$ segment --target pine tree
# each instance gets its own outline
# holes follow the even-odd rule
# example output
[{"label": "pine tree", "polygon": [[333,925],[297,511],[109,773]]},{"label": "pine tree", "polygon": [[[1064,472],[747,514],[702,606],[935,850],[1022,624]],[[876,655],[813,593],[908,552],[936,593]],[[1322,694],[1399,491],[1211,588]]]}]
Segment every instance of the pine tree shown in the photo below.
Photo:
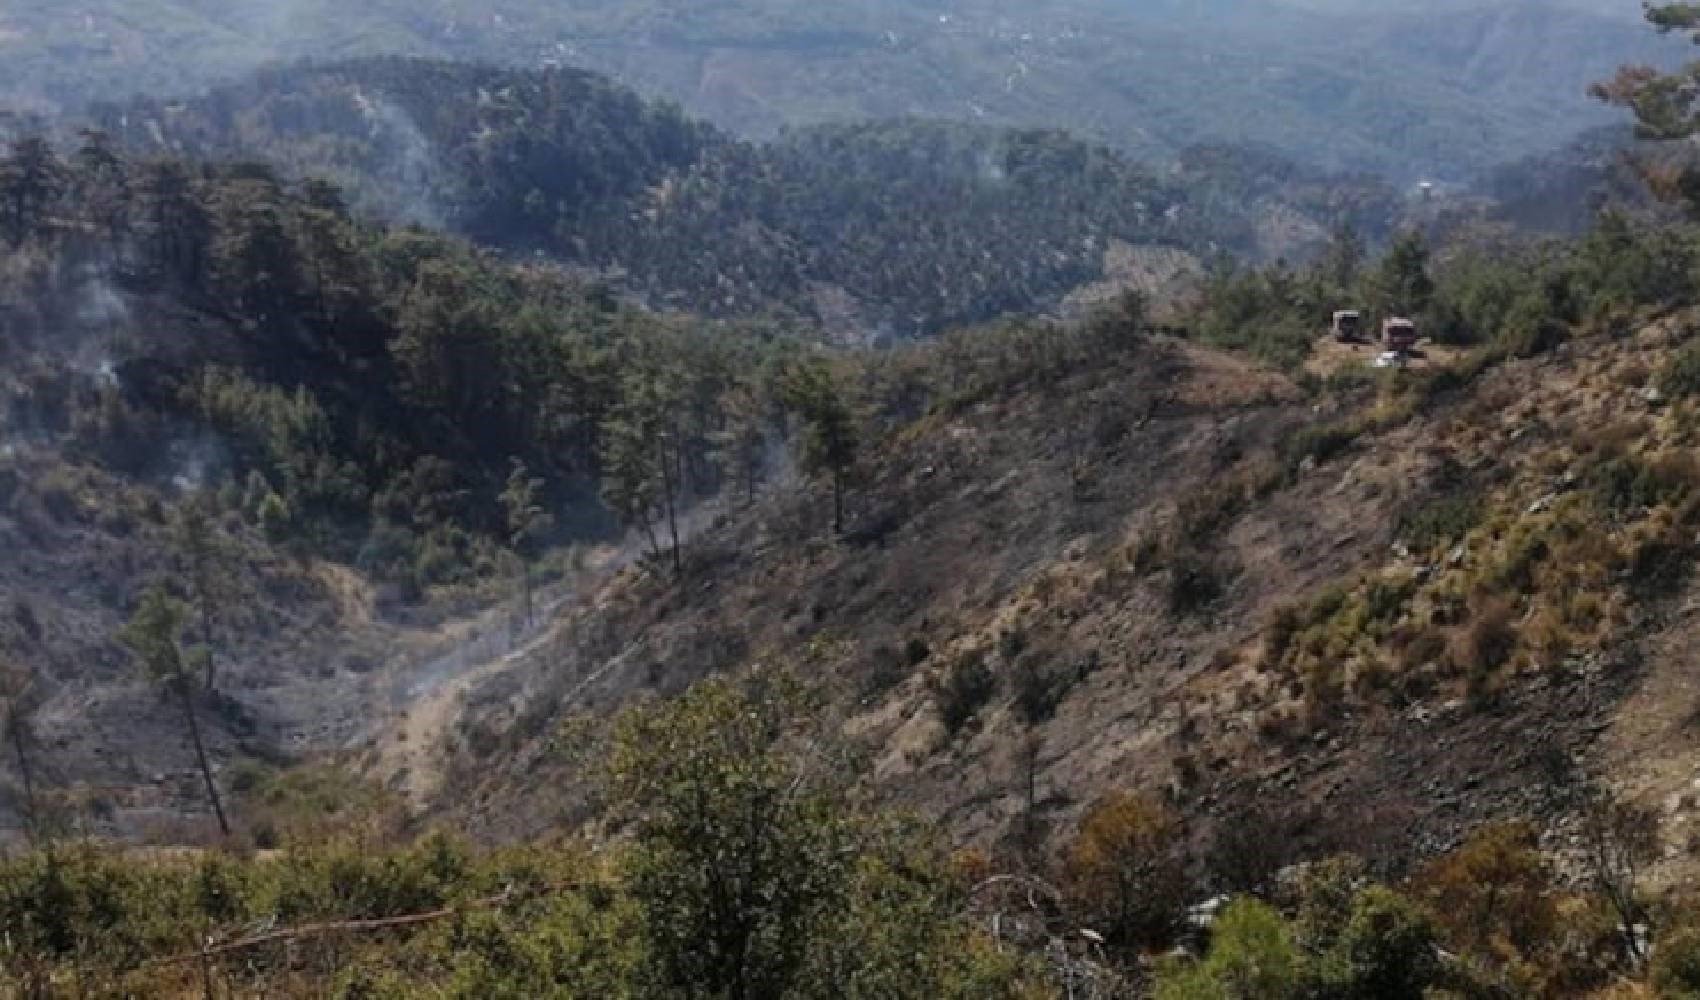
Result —
[{"label": "pine tree", "polygon": [[1435,288],[1428,271],[1429,251],[1425,240],[1419,232],[1412,230],[1401,234],[1392,245],[1376,270],[1369,277],[1371,304],[1383,317],[1398,316],[1414,317],[1425,313],[1432,304]]},{"label": "pine tree", "polygon": [[663,555],[655,531],[655,511],[659,486],[651,456],[651,440],[654,436],[647,412],[626,400],[610,410],[601,427],[601,494],[605,504],[626,527],[638,529],[646,539],[652,557],[659,560]]},{"label": "pine tree", "polygon": [[261,324],[292,314],[303,285],[294,242],[285,223],[285,212],[277,185],[263,180],[244,180],[223,186],[215,202],[215,236],[211,251],[215,275],[228,300],[248,319]]},{"label": "pine tree", "polygon": [[188,609],[157,585],[145,592],[131,620],[119,631],[118,640],[132,652],[147,677],[177,697],[212,807],[222,833],[228,837],[231,831],[213,775],[202,737],[195,707],[193,663],[180,644]]},{"label": "pine tree", "polygon": [[[662,364],[652,362],[635,365],[625,380],[623,398],[608,415],[603,425],[603,498],[626,525],[640,527],[648,538],[655,557],[668,556],[675,576],[683,575],[683,546],[679,523],[687,476],[680,393],[675,371]],[[666,528],[668,542],[665,553],[656,534],[658,527]]]},{"label": "pine tree", "polygon": [[126,234],[130,222],[131,182],[129,164],[124,160],[110,136],[100,130],[86,129],[81,132],[82,143],[74,155],[76,199],[83,214],[104,230],[107,237],[115,243]]},{"label": "pine tree", "polygon": [[1365,254],[1363,242],[1354,228],[1349,225],[1342,225],[1333,232],[1329,243],[1318,263],[1318,269],[1322,277],[1337,290],[1344,291],[1354,288],[1359,278]]},{"label": "pine tree", "polygon": [[203,666],[203,687],[210,692],[215,688],[219,637],[225,607],[233,589],[233,570],[222,542],[214,528],[209,512],[212,497],[198,493],[183,503],[172,526],[172,543],[180,565],[180,572],[188,584],[198,626],[199,640],[197,655]]},{"label": "pine tree", "polygon": [[725,424],[714,436],[715,455],[724,475],[740,485],[747,504],[753,504],[767,449],[769,421],[768,405],[755,384],[748,380],[739,380],[723,393],[719,401],[719,408]]},{"label": "pine tree", "polygon": [[830,370],[824,363],[815,362],[798,366],[792,373],[788,388],[789,403],[801,416],[804,422],[802,464],[808,475],[829,478],[832,487],[834,532],[843,534],[845,501],[849,476],[858,458],[859,444],[854,416],[839,390]]},{"label": "pine tree", "polygon": [[499,499],[504,510],[508,546],[518,565],[522,606],[522,622],[529,628],[533,615],[533,592],[532,569],[536,547],[554,524],[553,517],[540,503],[544,484],[542,479],[531,477],[524,462],[516,457],[511,459],[511,471]]},{"label": "pine tree", "polygon": [[9,156],[0,160],[0,223],[9,242],[17,248],[44,224],[49,210],[65,191],[67,183],[67,170],[46,139],[40,136],[28,136],[15,142]]},{"label": "pine tree", "polygon": [[[1596,98],[1629,110],[1635,118],[1637,138],[1659,141],[1685,140],[1700,133],[1700,63],[1690,62],[1680,69],[1667,73],[1645,65],[1624,66],[1612,80],[1595,84],[1590,91]],[[1700,216],[1700,165],[1686,154],[1677,159],[1642,157],[1635,164],[1653,192],[1666,200],[1681,204],[1691,215]],[[1687,34],[1693,43],[1700,45],[1700,5],[1688,3],[1648,3],[1644,6],[1646,19],[1660,34]]]},{"label": "pine tree", "polygon": [[180,160],[160,159],[141,166],[138,187],[147,226],[148,244],[157,265],[177,281],[196,288],[204,277],[208,245],[211,239],[211,224],[209,214],[198,196],[195,179]]}]

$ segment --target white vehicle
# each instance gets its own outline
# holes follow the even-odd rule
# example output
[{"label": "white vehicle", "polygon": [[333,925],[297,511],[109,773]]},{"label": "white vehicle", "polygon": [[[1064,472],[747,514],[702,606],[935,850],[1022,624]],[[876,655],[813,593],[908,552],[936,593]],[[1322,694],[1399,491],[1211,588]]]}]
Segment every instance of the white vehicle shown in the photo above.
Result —
[{"label": "white vehicle", "polygon": [[1377,356],[1372,365],[1377,368],[1404,367],[1407,361],[1406,355],[1398,351],[1385,351]]}]

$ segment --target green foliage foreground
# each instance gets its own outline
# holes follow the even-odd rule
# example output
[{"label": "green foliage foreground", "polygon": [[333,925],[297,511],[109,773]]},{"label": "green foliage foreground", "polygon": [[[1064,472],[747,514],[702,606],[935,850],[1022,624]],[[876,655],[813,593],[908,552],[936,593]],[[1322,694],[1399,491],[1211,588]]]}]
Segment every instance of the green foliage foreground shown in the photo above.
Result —
[{"label": "green foliage foreground", "polygon": [[[801,701],[782,679],[763,677],[749,683],[711,680],[675,703],[636,711],[626,720],[608,768],[612,804],[630,821],[631,839],[597,851],[571,843],[479,855],[440,835],[397,850],[351,841],[288,850],[274,857],[240,857],[220,853],[147,855],[62,847],[0,864],[0,992],[28,996],[202,995],[210,978],[218,992],[355,997],[469,997],[977,998],[1026,996],[1032,972],[1018,958],[996,951],[960,918],[965,893],[936,842],[906,824],[859,807],[841,780],[844,770],[800,737]],[[218,947],[281,929],[311,930],[322,922],[379,921],[421,913],[432,919],[393,926],[327,929],[224,951]],[[196,956],[203,940],[217,951],[203,964]]]}]

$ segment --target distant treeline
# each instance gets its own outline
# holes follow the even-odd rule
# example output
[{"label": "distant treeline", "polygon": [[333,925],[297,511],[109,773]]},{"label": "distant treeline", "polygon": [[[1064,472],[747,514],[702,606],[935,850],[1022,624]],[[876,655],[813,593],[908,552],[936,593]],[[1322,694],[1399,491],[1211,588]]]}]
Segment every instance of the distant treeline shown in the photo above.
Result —
[{"label": "distant treeline", "polygon": [[623,286],[657,304],[721,316],[771,310],[859,330],[906,336],[1044,307],[1099,275],[1110,241],[1168,244],[1201,253],[1256,251],[1259,218],[1278,205],[1316,233],[1347,225],[1373,238],[1385,234],[1401,209],[1394,191],[1372,178],[1319,176],[1263,150],[1200,149],[1166,177],[1103,147],[1054,131],[1005,129],[909,120],[800,129],[767,144],[744,143],[591,74],[563,68],[523,72],[420,59],[376,58],[275,68],[188,102],[141,101],[95,109],[97,124],[133,150],[271,161],[287,176],[325,175],[344,187],[354,204],[388,217],[444,224],[480,243],[519,252],[538,251],[623,277]]}]

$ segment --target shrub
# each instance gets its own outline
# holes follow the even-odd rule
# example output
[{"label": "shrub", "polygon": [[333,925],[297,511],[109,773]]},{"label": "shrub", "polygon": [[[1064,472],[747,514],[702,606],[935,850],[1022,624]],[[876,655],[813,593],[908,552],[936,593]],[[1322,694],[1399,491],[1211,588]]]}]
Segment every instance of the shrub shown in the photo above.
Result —
[{"label": "shrub", "polygon": [[1370,583],[1364,594],[1364,611],[1369,623],[1384,623],[1394,619],[1416,591],[1417,587],[1416,580],[1408,575],[1394,579],[1378,578]]},{"label": "shrub", "polygon": [[1178,538],[1193,545],[1202,546],[1211,542],[1240,515],[1246,506],[1247,492],[1245,484],[1236,476],[1197,488],[1183,497],[1177,505],[1176,516],[1176,533]]},{"label": "shrub", "polygon": [[1676,930],[1658,940],[1653,960],[1651,978],[1659,996],[1676,1000],[1700,1000],[1700,929],[1688,927]]},{"label": "shrub", "polygon": [[1427,866],[1414,882],[1454,945],[1463,947],[1483,958],[1498,958],[1501,943],[1508,944],[1525,960],[1540,958],[1545,950],[1556,944],[1554,937],[1559,927],[1559,899],[1553,873],[1538,847],[1538,831],[1527,822],[1490,825],[1474,832],[1461,848]]},{"label": "shrub", "polygon": [[1173,554],[1170,561],[1170,574],[1168,590],[1168,601],[1171,611],[1177,614],[1199,613],[1224,595],[1227,587],[1229,574],[1222,561],[1208,554],[1188,548]]},{"label": "shrub", "polygon": [[1515,624],[1515,613],[1511,603],[1498,597],[1481,602],[1472,615],[1472,619],[1453,645],[1453,665],[1457,671],[1473,681],[1483,680],[1508,663],[1517,647],[1519,637]]},{"label": "shrub", "polygon": [[1400,516],[1397,528],[1398,536],[1415,551],[1427,551],[1439,545],[1452,543],[1464,537],[1479,524],[1483,510],[1482,495],[1473,489],[1458,489],[1407,511]]},{"label": "shrub", "polygon": [[1560,320],[1550,312],[1548,303],[1537,293],[1520,298],[1514,305],[1494,341],[1494,348],[1505,356],[1513,358],[1531,358],[1551,351],[1562,343],[1566,336],[1566,329]]},{"label": "shrub", "polygon": [[1673,593],[1686,581],[1693,569],[1694,546],[1691,538],[1678,529],[1670,529],[1658,533],[1637,545],[1631,554],[1628,574],[1631,590],[1640,598],[1652,598]]},{"label": "shrub", "polygon": [[874,648],[869,655],[869,665],[859,687],[861,696],[865,701],[876,698],[902,683],[911,668],[895,648],[883,643]]},{"label": "shrub", "polygon": [[1344,452],[1361,436],[1363,429],[1356,421],[1347,420],[1323,425],[1303,428],[1283,441],[1281,451],[1289,467],[1295,468],[1309,457],[1319,464],[1325,463]]},{"label": "shrub", "polygon": [[1185,903],[1187,886],[1181,856],[1182,831],[1177,819],[1158,803],[1127,793],[1114,791],[1089,809],[1067,854],[1064,868],[1065,894],[1084,926],[1098,931],[1114,947],[1129,949],[1167,944],[1177,930]]},{"label": "shrub", "polygon": [[1346,975],[1349,996],[1385,998],[1420,997],[1438,980],[1441,969],[1436,951],[1436,931],[1429,917],[1410,901],[1382,886],[1370,886],[1359,893],[1337,949]]},{"label": "shrub", "polygon": [[970,657],[958,661],[945,671],[943,678],[934,683],[934,692],[941,718],[947,730],[954,735],[993,698],[997,690],[997,678],[990,668],[978,657]]},{"label": "shrub", "polygon": [[1255,998],[1259,1000],[1283,1000],[1305,996],[1306,972],[1303,957],[1294,944],[1290,930],[1278,913],[1258,900],[1247,898],[1234,901],[1218,916],[1209,950],[1204,960],[1194,965],[1171,966],[1159,972],[1155,994],[1158,1000],[1200,1000],[1220,998]]},{"label": "shrub", "polygon": [[1263,664],[1270,666],[1278,664],[1284,659],[1295,638],[1304,626],[1303,610],[1295,604],[1282,604],[1271,612],[1265,628],[1264,640]]},{"label": "shrub", "polygon": [[1620,515],[1637,509],[1678,502],[1694,493],[1700,482],[1700,472],[1691,456],[1680,452],[1662,454],[1649,459],[1621,453],[1598,462],[1587,471],[1586,481],[1600,506],[1609,513]]},{"label": "shrub", "polygon": [[1659,375],[1658,386],[1665,394],[1674,398],[1682,398],[1700,394],[1700,342],[1691,342],[1676,352]]},{"label": "shrub", "polygon": [[1406,671],[1414,670],[1428,665],[1443,662],[1449,649],[1446,631],[1428,626],[1396,644],[1395,650],[1398,656],[1400,667]]},{"label": "shrub", "polygon": [[1015,704],[1024,722],[1029,726],[1037,725],[1051,718],[1073,687],[1075,677],[1067,671],[1049,667],[1036,655],[1026,655],[1017,662],[1014,673],[1015,693]]}]

